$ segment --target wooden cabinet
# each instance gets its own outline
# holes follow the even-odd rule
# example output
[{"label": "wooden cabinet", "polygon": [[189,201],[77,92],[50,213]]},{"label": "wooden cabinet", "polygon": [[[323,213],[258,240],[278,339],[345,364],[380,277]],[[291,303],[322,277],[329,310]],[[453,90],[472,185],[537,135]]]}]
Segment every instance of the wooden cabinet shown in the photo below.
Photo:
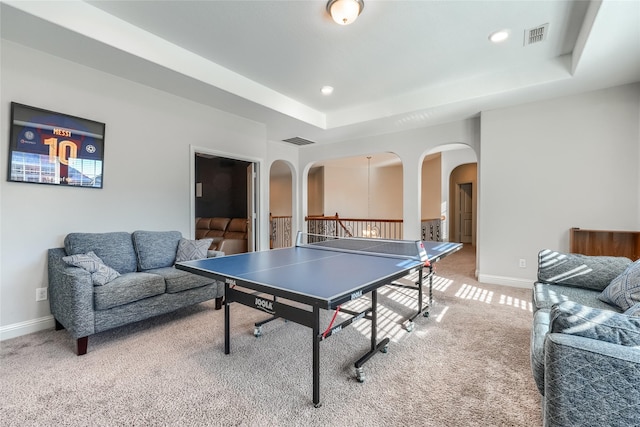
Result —
[{"label": "wooden cabinet", "polygon": [[597,230],[585,230],[578,228],[570,228],[570,252],[587,255],[597,255],[620,256],[627,257],[634,261],[640,258],[640,231],[619,231]]}]

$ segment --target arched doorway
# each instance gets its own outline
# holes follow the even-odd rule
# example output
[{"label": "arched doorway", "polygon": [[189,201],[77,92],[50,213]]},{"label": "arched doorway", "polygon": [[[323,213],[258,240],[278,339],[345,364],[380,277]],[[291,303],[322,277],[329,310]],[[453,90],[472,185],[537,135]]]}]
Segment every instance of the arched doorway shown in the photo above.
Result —
[{"label": "arched doorway", "polygon": [[277,160],[272,163],[270,170],[269,195],[270,249],[292,246],[293,185],[293,175],[291,166],[285,161]]}]

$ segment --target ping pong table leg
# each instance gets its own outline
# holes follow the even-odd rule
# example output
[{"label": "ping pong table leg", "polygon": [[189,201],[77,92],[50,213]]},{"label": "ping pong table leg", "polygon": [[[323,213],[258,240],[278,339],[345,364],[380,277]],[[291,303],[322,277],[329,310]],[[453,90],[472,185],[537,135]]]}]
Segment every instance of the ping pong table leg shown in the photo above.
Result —
[{"label": "ping pong table leg", "polygon": [[390,339],[387,337],[377,343],[377,290],[373,290],[371,298],[372,302],[371,327],[371,349],[354,364],[356,371],[357,380],[360,382],[364,382],[364,371],[362,366],[374,355],[379,351],[385,353],[387,352],[388,346]]},{"label": "ping pong table leg", "polygon": [[418,311],[417,316],[421,313],[422,313],[424,309],[423,306],[423,270],[424,266],[419,269],[418,296]]},{"label": "ping pong table leg", "polygon": [[[228,299],[229,298],[225,298],[224,306],[225,314],[225,324],[224,328],[225,340],[225,354],[230,354],[230,303]],[[225,295],[230,295],[228,282],[225,286]]]},{"label": "ping pong table leg", "polygon": [[[433,306],[433,279],[434,271],[433,263],[430,263],[428,267],[429,292],[429,309],[430,311]],[[426,311],[423,315],[425,316],[423,317],[429,317],[429,311]]]},{"label": "ping pong table leg", "polygon": [[313,360],[312,364],[313,376],[313,403],[316,408],[321,407],[320,398],[320,357],[319,353],[320,343],[320,316],[318,307],[314,306],[313,309],[313,325],[312,329],[313,337]]}]

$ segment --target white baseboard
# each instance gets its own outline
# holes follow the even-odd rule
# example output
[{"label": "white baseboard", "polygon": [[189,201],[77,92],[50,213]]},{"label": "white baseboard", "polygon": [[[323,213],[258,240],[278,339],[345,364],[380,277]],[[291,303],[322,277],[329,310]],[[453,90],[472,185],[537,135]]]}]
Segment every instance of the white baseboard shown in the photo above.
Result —
[{"label": "white baseboard", "polygon": [[0,327],[0,341],[17,337],[31,333],[55,327],[54,317],[51,315],[43,317]]},{"label": "white baseboard", "polygon": [[531,288],[535,280],[531,280],[518,278],[514,278],[501,276],[497,276],[484,274],[478,274],[478,281],[481,283],[493,284],[498,285],[508,286],[520,288]]}]

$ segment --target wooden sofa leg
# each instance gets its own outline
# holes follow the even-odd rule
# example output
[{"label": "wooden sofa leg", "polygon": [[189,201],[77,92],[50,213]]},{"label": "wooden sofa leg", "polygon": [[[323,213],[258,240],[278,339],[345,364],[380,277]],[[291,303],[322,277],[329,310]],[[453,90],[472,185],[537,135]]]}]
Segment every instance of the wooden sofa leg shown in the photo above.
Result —
[{"label": "wooden sofa leg", "polygon": [[215,299],[215,308],[216,310],[220,310],[222,307],[223,301],[223,297],[219,297]]},{"label": "wooden sofa leg", "polygon": [[78,356],[87,354],[88,340],[88,336],[86,336],[77,339],[77,354]]}]

